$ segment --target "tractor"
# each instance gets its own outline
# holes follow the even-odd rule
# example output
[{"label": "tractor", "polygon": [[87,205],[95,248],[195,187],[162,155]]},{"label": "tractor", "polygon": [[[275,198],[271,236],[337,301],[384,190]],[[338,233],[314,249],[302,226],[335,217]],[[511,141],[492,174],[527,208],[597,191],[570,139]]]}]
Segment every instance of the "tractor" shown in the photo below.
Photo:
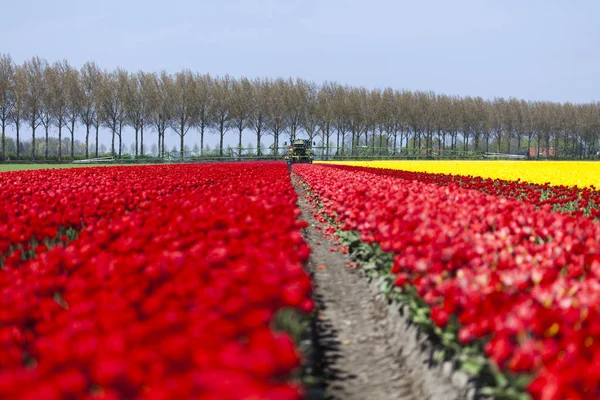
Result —
[{"label": "tractor", "polygon": [[[314,157],[314,153],[312,152],[311,145],[310,141],[306,139],[295,139],[288,147],[288,151],[284,158],[285,158],[287,164],[289,169],[291,170],[291,166],[295,163],[305,163],[312,164]],[[287,142],[283,144],[287,146]]]}]

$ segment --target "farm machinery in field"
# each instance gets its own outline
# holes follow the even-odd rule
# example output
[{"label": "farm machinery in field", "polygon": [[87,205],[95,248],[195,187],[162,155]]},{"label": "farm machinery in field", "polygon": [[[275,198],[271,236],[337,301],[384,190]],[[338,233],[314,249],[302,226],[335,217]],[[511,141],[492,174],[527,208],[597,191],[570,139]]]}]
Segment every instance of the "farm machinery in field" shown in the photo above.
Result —
[{"label": "farm machinery in field", "polygon": [[292,141],[290,145],[288,146],[288,150],[284,158],[285,159],[289,169],[291,170],[291,166],[296,163],[305,163],[312,164],[314,157],[310,141],[306,139],[297,139]]}]

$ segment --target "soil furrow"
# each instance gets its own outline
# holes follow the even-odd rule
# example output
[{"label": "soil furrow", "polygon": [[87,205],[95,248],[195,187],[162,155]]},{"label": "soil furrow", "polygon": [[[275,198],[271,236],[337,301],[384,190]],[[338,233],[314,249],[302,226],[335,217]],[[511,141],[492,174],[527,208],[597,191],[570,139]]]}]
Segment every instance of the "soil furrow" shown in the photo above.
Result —
[{"label": "soil furrow", "polygon": [[[292,180],[299,196],[298,203],[303,218],[309,225],[303,233],[312,250],[308,266],[315,288],[315,298],[319,312],[315,325],[315,339],[320,355],[320,371],[325,382],[325,391],[328,399],[350,400],[425,399],[465,399],[465,393],[453,389],[447,379],[427,372],[435,372],[425,364],[427,356],[419,348],[422,343],[411,336],[416,333],[411,329],[403,329],[399,308],[389,304],[383,295],[378,294],[373,284],[368,281],[360,270],[347,267],[351,259],[340,251],[330,252],[330,247],[337,247],[330,239],[324,238],[319,229],[319,223],[313,216],[315,211],[304,196],[304,191],[297,177],[292,174]],[[413,357],[418,352],[420,357]],[[407,360],[407,353],[412,360]]]},{"label": "soil furrow", "polygon": [[395,351],[391,341],[396,340],[393,330],[387,319],[387,302],[383,299],[373,297],[366,281],[357,270],[347,269],[349,258],[340,252],[329,252],[334,243],[322,236],[316,228],[318,224],[301,192],[301,188],[296,187],[299,193],[299,206],[303,213],[302,217],[310,224],[305,231],[305,237],[312,249],[312,255],[308,267],[313,276],[316,293],[316,298],[320,313],[316,323],[317,335],[323,363],[323,374],[327,383],[326,392],[328,398],[352,400],[365,399],[420,399],[424,398],[412,380],[401,356]]}]

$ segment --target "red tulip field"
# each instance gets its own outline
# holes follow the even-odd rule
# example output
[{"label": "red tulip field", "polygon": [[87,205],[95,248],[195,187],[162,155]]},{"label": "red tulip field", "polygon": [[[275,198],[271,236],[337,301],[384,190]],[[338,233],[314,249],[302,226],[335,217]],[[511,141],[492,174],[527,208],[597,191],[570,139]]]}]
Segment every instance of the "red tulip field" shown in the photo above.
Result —
[{"label": "red tulip field", "polygon": [[[295,166],[294,171],[304,182],[321,208],[321,219],[331,221],[341,230],[358,232],[361,242],[373,243],[394,257],[390,272],[395,286],[406,300],[423,302],[422,313],[417,312],[417,319],[426,316],[446,346],[472,355],[472,359],[464,358],[475,373],[483,366],[477,364],[477,347],[486,356],[501,385],[507,386],[506,378],[536,399],[598,399],[600,393],[600,225],[592,220],[597,214],[598,191],[512,182],[344,166]],[[576,200],[578,208],[569,208],[566,213],[553,212],[552,207]],[[501,391],[489,392],[501,397]],[[512,398],[507,390],[503,395]]]},{"label": "red tulip field", "polygon": [[[366,277],[378,276],[389,284],[381,286],[388,299],[409,305],[412,321],[430,335],[444,358],[450,358],[479,385],[482,398],[559,400],[600,398],[600,193],[594,189],[337,165],[294,165],[291,174],[283,162],[219,163],[64,169],[0,173],[0,399],[125,398],[170,399],[174,398],[295,400],[307,397],[307,387],[298,374],[307,361],[292,335],[275,327],[278,313],[288,308],[322,319],[312,297],[318,289],[311,277],[333,268],[320,260],[304,236],[307,229],[319,229],[319,236],[311,245],[321,245],[349,262],[343,273],[352,274],[354,262],[361,263]],[[294,185],[300,182],[312,216],[324,227],[310,227]],[[347,291],[339,303],[370,294]],[[320,265],[310,272],[309,264]]]},{"label": "red tulip field", "polygon": [[286,334],[273,331],[270,326],[274,313],[285,306],[312,311],[310,279],[302,267],[310,252],[302,237],[295,195],[285,164],[209,164],[203,165],[120,167],[0,173],[0,210],[3,263],[0,275],[0,398],[54,399],[93,396],[109,399],[117,398],[296,399],[301,396],[300,388],[285,379],[300,363],[292,340]]}]

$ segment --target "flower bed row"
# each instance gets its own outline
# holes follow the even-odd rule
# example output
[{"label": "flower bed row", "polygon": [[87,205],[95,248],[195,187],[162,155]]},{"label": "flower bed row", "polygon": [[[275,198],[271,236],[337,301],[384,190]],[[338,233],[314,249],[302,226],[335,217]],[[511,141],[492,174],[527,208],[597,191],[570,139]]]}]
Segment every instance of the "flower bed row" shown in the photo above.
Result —
[{"label": "flower bed row", "polygon": [[[290,380],[289,375],[300,363],[290,336],[272,330],[273,317],[282,308],[291,307],[307,312],[312,310],[310,278],[302,269],[310,251],[299,233],[303,225],[297,218],[296,198],[285,164],[222,164],[101,170],[107,180],[112,170],[118,177],[112,191],[102,193],[113,201],[121,195],[123,186],[133,186],[132,197],[148,198],[144,193],[152,190],[152,182],[165,182],[154,196],[128,212],[88,221],[76,240],[40,253],[36,258],[0,269],[0,398],[79,398],[97,395],[109,398],[299,399],[302,394],[301,388]],[[97,192],[79,189],[82,202],[93,202]],[[74,208],[85,209],[84,205],[71,203]]]},{"label": "flower bed row", "polygon": [[202,185],[213,184],[223,178],[222,173],[216,169],[205,169],[200,180],[198,166],[159,166],[105,167],[8,172],[0,174],[0,257],[0,266],[3,256],[12,256],[18,260],[23,252],[31,251],[33,247],[55,241],[71,230],[77,231],[101,218],[112,218],[139,208],[148,207],[151,201],[175,192],[194,189]]},{"label": "flower bed row", "polygon": [[531,379],[515,379],[519,382],[529,381],[526,389],[534,399],[596,398],[600,396],[600,294],[600,225],[590,220],[552,212],[513,199],[494,197],[453,185],[442,186],[390,176],[386,173],[334,167],[296,165],[293,170],[308,185],[322,205],[324,216],[337,220],[342,230],[359,232],[362,242],[378,244],[382,250],[392,254],[395,284],[407,293],[414,292],[429,308],[426,316],[444,331],[446,340],[453,339],[462,347],[481,346],[495,367],[509,374]]},{"label": "flower bed row", "polygon": [[485,178],[477,176],[470,176],[435,173],[417,172],[380,168],[356,167],[337,165],[330,166],[350,171],[358,171],[371,172],[375,174],[395,177],[406,180],[412,180],[444,186],[456,184],[459,188],[477,190],[483,193],[495,196],[513,198],[536,205],[538,207],[545,207],[577,217],[584,216],[594,219],[600,217],[600,192],[592,186],[588,188],[581,188],[561,185],[539,184],[521,181],[511,181],[499,179]]}]

